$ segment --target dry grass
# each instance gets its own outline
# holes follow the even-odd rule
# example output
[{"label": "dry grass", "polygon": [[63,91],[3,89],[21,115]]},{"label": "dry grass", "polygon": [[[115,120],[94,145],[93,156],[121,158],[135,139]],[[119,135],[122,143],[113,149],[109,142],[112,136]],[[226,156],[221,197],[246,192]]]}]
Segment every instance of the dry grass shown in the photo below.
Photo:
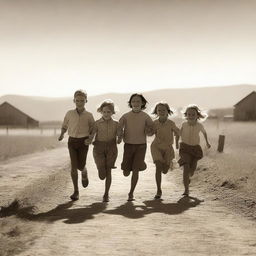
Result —
[{"label": "dry grass", "polygon": [[[216,121],[207,121],[205,125],[212,147],[210,151],[206,153],[215,165],[216,169],[214,170],[220,181],[221,185],[240,190],[250,194],[256,192],[256,162],[255,164],[256,156],[256,135],[255,130],[256,126],[256,122],[222,122],[218,124]],[[223,153],[218,153],[217,150],[218,136],[221,134],[225,135],[225,145]]]},{"label": "dry grass", "polygon": [[14,157],[22,155],[36,152],[44,150],[51,149],[61,146],[64,144],[59,142],[56,136],[24,136],[20,135],[10,136],[6,136],[2,135],[4,136],[0,136],[0,160],[5,160]]}]

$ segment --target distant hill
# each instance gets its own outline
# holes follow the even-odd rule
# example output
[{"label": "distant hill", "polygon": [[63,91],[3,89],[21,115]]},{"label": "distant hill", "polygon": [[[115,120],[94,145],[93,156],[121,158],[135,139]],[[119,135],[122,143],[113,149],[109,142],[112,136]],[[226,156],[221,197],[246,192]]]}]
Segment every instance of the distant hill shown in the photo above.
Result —
[{"label": "distant hill", "polygon": [[[232,108],[236,103],[253,91],[256,91],[256,85],[236,85],[234,86],[212,87],[177,89],[162,89],[144,92],[143,94],[149,103],[147,110],[149,112],[155,103],[161,100],[167,101],[171,107],[173,107],[177,109],[191,103],[195,103],[206,109]],[[54,98],[12,95],[5,95],[0,98],[0,104],[6,101],[18,108],[32,117],[42,122],[49,121],[61,121],[63,118],[67,110],[74,108],[73,97],[63,98]],[[94,114],[97,119],[99,115],[96,111],[97,106],[105,99],[112,99],[118,107],[119,111],[115,117],[119,118],[121,114],[129,110],[127,106],[127,102],[131,94],[130,93],[124,94],[111,93],[88,97],[88,102],[86,105],[86,109]]]}]

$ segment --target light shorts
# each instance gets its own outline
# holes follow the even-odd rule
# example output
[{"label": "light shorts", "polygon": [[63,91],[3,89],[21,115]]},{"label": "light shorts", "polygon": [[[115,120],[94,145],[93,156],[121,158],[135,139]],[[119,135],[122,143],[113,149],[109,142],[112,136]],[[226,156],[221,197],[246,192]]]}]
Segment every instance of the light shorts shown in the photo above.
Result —
[{"label": "light shorts", "polygon": [[113,141],[105,142],[97,141],[93,142],[94,147],[93,148],[93,155],[95,163],[99,172],[102,171],[106,171],[107,169],[111,169],[114,167],[117,157],[118,152],[116,142],[114,139]]},{"label": "light shorts", "polygon": [[175,155],[174,150],[172,146],[173,145],[160,145],[156,143],[152,142],[151,147],[151,153],[153,160],[154,164],[156,161],[160,161],[160,162],[165,164],[166,166],[170,166],[170,162],[174,159]]}]

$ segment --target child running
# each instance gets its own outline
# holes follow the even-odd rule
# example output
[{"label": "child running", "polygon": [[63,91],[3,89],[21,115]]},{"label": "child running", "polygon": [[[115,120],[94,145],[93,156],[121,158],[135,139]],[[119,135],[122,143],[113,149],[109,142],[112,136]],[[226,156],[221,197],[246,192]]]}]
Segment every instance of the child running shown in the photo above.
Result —
[{"label": "child running", "polygon": [[160,102],[155,107],[152,114],[158,115],[158,119],[154,121],[155,137],[151,145],[151,154],[156,167],[156,171],[155,176],[157,188],[157,192],[154,198],[156,199],[160,199],[162,195],[161,183],[162,177],[162,173],[165,174],[168,172],[169,168],[172,168],[172,161],[175,157],[174,150],[172,145],[174,140],[172,135],[175,134],[177,141],[179,137],[179,130],[173,121],[168,118],[168,115],[172,115],[173,113],[168,104]]},{"label": "child running", "polygon": [[185,109],[184,115],[187,121],[183,122],[181,129],[181,140],[179,152],[180,158],[178,162],[180,166],[183,166],[183,181],[185,190],[183,194],[185,196],[189,196],[189,190],[190,178],[194,175],[194,171],[196,170],[198,160],[203,157],[203,153],[200,144],[200,138],[199,133],[202,132],[204,136],[206,144],[209,149],[211,146],[208,141],[206,132],[202,124],[197,121],[206,117],[201,112],[201,111],[197,105],[190,105]]},{"label": "child running", "polygon": [[134,191],[138,181],[139,175],[139,171],[142,171],[146,169],[146,163],[144,162],[147,144],[146,143],[146,133],[150,133],[151,130],[153,130],[153,122],[149,115],[143,111],[146,107],[147,101],[142,94],[132,94],[128,102],[128,105],[132,110],[126,113],[120,118],[119,123],[119,136],[123,137],[124,145],[123,160],[121,164],[121,168],[123,171],[124,176],[129,176],[132,170],[131,185],[130,190],[128,196],[128,201],[134,201]]},{"label": "child running", "polygon": [[[115,114],[115,110],[114,103],[108,100],[104,100],[100,106],[97,111],[102,114],[101,118],[95,122],[92,134],[92,136],[95,136],[95,139],[93,143],[94,146],[93,151],[93,155],[98,171],[99,179],[104,180],[105,178],[105,192],[103,196],[103,202],[109,202],[109,191],[111,184],[112,179],[111,172],[112,169],[115,168],[115,162],[117,158],[117,152],[118,154],[117,145],[117,132],[118,122],[112,119],[112,115]],[[119,138],[118,142],[120,143],[121,141]]]},{"label": "child running", "polygon": [[71,200],[78,200],[79,198],[78,177],[78,173],[77,169],[81,171],[81,178],[83,187],[87,187],[89,183],[87,171],[86,166],[85,168],[88,149],[91,140],[89,138],[91,132],[93,127],[94,121],[93,115],[89,112],[86,111],[84,106],[87,101],[87,93],[81,90],[77,90],[74,94],[74,101],[76,108],[67,112],[64,119],[62,126],[61,133],[59,137],[60,142],[64,137],[65,132],[68,131],[69,138],[68,139],[68,146],[71,162],[71,176],[73,184],[74,190],[73,194],[70,196]]}]

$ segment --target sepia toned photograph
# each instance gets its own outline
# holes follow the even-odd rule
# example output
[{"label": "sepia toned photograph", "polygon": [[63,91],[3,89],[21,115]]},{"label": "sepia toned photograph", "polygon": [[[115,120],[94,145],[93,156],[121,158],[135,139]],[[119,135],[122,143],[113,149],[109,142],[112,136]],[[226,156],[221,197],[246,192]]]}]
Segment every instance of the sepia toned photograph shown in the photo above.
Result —
[{"label": "sepia toned photograph", "polygon": [[256,255],[256,14],[256,1],[252,0],[0,0],[0,231],[0,256],[102,256],[229,256]]}]

